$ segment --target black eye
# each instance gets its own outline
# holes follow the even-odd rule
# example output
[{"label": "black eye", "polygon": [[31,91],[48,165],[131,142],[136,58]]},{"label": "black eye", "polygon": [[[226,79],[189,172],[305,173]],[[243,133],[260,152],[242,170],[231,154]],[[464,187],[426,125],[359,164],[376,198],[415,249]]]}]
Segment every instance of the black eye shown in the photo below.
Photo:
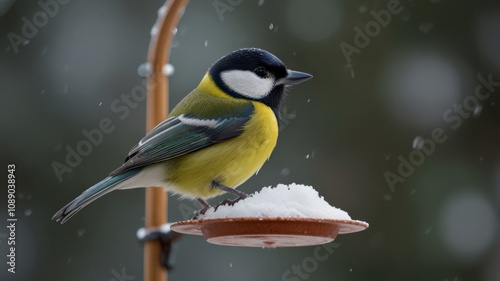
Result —
[{"label": "black eye", "polygon": [[258,75],[260,77],[264,78],[268,76],[268,71],[263,67],[257,67],[254,71],[254,73]]}]

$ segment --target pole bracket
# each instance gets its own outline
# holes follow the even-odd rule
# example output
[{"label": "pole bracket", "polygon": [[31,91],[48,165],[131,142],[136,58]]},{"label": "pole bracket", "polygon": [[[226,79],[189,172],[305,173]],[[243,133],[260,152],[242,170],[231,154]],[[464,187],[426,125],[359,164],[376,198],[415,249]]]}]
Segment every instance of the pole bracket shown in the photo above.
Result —
[{"label": "pole bracket", "polygon": [[179,246],[179,240],[182,236],[182,234],[172,231],[170,227],[173,223],[168,223],[159,227],[147,229],[145,228],[141,228],[137,230],[137,239],[142,242],[153,240],[159,241],[161,245],[161,255],[160,262],[163,267],[170,270],[174,267],[177,250]]}]

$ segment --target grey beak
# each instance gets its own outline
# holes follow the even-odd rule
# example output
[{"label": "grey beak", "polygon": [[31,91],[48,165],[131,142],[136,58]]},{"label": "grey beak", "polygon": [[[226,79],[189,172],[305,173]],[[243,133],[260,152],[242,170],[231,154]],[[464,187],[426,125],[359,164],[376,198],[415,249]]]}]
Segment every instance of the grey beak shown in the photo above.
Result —
[{"label": "grey beak", "polygon": [[286,85],[296,85],[306,81],[307,80],[313,77],[313,76],[307,73],[302,72],[298,71],[291,70],[287,70],[288,74],[282,81],[283,84]]}]

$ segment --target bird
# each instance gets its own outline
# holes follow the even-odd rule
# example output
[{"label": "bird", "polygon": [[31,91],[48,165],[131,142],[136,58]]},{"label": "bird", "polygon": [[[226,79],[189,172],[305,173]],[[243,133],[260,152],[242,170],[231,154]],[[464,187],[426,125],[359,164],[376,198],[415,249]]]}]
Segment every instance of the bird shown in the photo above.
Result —
[{"label": "bird", "polygon": [[311,78],[311,74],[288,69],[280,59],[268,51],[257,48],[243,48],[232,52],[218,59],[206,72],[198,86],[181,100],[164,120],[143,137],[130,151],[123,164],[101,181],[87,189],[80,195],[56,212],[52,219],[63,224],[88,204],[112,191],[134,188],[161,187],[174,194],[178,194],[182,198],[197,199],[205,209],[211,207],[205,200],[226,192],[233,194],[240,198],[245,198],[248,194],[235,189],[259,171],[269,158],[277,143],[280,125],[283,121],[281,116],[288,86],[299,84]]}]

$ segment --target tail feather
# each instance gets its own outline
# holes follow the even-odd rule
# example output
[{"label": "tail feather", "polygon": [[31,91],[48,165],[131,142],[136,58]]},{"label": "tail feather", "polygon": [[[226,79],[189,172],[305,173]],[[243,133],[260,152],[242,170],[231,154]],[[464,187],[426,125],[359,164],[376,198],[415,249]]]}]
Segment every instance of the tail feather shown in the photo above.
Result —
[{"label": "tail feather", "polygon": [[97,199],[110,192],[118,188],[118,184],[135,175],[143,168],[137,168],[120,174],[112,177],[107,177],[98,183],[84,191],[83,193],[74,199],[62,208],[54,215],[52,219],[63,224],[83,208]]}]

